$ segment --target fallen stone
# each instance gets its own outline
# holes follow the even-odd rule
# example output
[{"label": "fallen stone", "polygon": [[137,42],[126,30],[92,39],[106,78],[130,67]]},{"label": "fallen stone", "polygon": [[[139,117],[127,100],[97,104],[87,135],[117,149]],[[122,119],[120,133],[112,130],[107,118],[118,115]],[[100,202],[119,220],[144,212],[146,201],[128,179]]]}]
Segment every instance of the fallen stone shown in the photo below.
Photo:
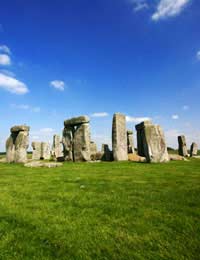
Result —
[{"label": "fallen stone", "polygon": [[147,162],[146,158],[138,155],[134,153],[135,154],[128,154],[128,159],[129,161],[138,162]]},{"label": "fallen stone", "polygon": [[23,165],[26,167],[33,168],[45,167],[48,168],[53,168],[60,167],[64,164],[56,162],[48,162],[34,161],[35,162],[31,161],[33,162],[29,162]]}]

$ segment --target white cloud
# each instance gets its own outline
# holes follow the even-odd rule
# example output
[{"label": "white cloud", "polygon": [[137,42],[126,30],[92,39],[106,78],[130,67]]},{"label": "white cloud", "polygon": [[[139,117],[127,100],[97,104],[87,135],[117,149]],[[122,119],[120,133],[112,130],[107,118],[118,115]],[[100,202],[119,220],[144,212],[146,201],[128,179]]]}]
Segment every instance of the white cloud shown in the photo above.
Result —
[{"label": "white cloud", "polygon": [[54,132],[54,129],[50,128],[44,128],[40,129],[40,132],[43,133],[48,133],[46,134]]},{"label": "white cloud", "polygon": [[179,119],[179,116],[177,114],[173,114],[175,115],[172,115],[172,119],[175,120]]},{"label": "white cloud", "polygon": [[149,7],[147,3],[143,1],[140,1],[136,3],[134,9],[135,12],[141,11],[145,9],[148,9]]},{"label": "white cloud", "polygon": [[40,107],[32,107],[31,111],[32,109],[32,112],[38,113],[42,110],[41,109]]},{"label": "white cloud", "polygon": [[149,8],[149,5],[148,5],[146,0],[129,0],[130,2],[133,6],[133,10],[136,12]]},{"label": "white cloud", "polygon": [[28,110],[32,111],[30,112],[35,112],[36,113],[40,112],[41,108],[40,110],[40,107],[33,107],[29,105],[25,104],[18,104],[20,105],[15,104],[11,104],[11,107],[15,109]]},{"label": "white cloud", "polygon": [[196,56],[198,61],[200,61],[200,51],[198,51]]},{"label": "white cloud", "polygon": [[97,112],[92,114],[91,113],[91,117],[106,117],[110,115],[106,112]]},{"label": "white cloud", "polygon": [[189,110],[189,106],[187,105],[185,105],[181,108],[185,111]]},{"label": "white cloud", "polygon": [[11,63],[10,57],[6,54],[0,54],[0,65],[5,66],[12,64]]},{"label": "white cloud", "polygon": [[7,54],[11,54],[11,52],[8,46],[4,45],[0,45],[0,52],[7,53]]},{"label": "white cloud", "polygon": [[152,15],[152,20],[156,21],[160,19],[164,19],[166,18],[175,16],[181,13],[186,5],[192,0],[160,0],[160,1],[158,4],[156,12]]},{"label": "white cloud", "polygon": [[33,141],[34,140],[37,140],[41,137],[37,136],[32,136]]},{"label": "white cloud", "polygon": [[29,105],[19,104],[21,105],[11,104],[11,107],[17,109],[27,110],[31,108],[30,107]]},{"label": "white cloud", "polygon": [[22,82],[13,77],[0,73],[0,88],[1,88],[11,93],[16,94],[22,95],[28,93],[26,92],[30,92],[29,91],[26,85]]},{"label": "white cloud", "polygon": [[136,117],[126,116],[126,121],[128,122],[135,123],[139,123],[144,121],[151,120],[151,118],[149,117]]},{"label": "white cloud", "polygon": [[58,90],[63,91],[64,91],[65,85],[65,83],[63,81],[59,80],[53,80],[55,81],[51,81],[50,84],[51,86]]}]

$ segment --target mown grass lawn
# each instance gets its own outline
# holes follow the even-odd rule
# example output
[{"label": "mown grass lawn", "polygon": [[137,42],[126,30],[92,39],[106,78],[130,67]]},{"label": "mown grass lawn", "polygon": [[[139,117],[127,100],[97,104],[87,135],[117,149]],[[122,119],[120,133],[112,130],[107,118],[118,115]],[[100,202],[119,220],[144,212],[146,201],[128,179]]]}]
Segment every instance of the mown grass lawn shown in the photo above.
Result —
[{"label": "mown grass lawn", "polygon": [[25,168],[21,165],[0,163],[0,259],[4,260],[11,259],[90,259],[132,259],[155,260],[159,259],[178,260],[187,259],[200,260],[200,160],[193,160],[189,162],[171,162],[167,164],[143,164],[127,162],[121,163],[65,163],[62,168],[50,169],[33,169]]}]

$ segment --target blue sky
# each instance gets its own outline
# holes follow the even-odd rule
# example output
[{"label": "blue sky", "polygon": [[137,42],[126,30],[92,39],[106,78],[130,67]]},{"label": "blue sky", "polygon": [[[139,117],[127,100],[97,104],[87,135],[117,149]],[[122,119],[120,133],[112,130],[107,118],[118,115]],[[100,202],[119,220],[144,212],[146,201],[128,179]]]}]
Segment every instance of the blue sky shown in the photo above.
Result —
[{"label": "blue sky", "polygon": [[0,150],[4,151],[5,141],[9,134],[10,126],[17,124],[24,124],[31,125],[30,140],[51,141],[54,133],[61,134],[64,120],[71,117],[86,114],[91,117],[91,125],[92,139],[98,143],[111,143],[111,132],[112,116],[114,112],[121,112],[127,115],[127,128],[134,129],[135,124],[146,118],[151,118],[155,124],[159,124],[163,127],[167,139],[168,145],[177,147],[177,134],[185,134],[189,145],[193,141],[200,143],[199,99],[200,93],[200,34],[199,30],[200,12],[200,2],[196,0],[97,0],[90,1],[76,0],[7,0],[0,2],[0,93],[1,100],[0,113]]}]

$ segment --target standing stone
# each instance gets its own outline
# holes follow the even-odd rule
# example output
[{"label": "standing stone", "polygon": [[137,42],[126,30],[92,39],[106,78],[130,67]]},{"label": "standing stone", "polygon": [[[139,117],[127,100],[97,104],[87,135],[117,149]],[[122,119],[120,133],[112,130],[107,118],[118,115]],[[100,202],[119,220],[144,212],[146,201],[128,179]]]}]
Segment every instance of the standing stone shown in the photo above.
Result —
[{"label": "standing stone", "polygon": [[90,144],[90,151],[91,155],[93,155],[97,153],[97,147],[96,143],[91,141]]},{"label": "standing stone", "polygon": [[59,135],[55,135],[54,134],[53,139],[52,154],[53,158],[57,160],[61,160],[59,159],[63,158],[62,143],[60,139],[60,136]]},{"label": "standing stone", "polygon": [[42,156],[41,146],[41,142],[32,142],[32,146],[33,150],[32,155],[32,160],[40,160]]},{"label": "standing stone", "polygon": [[123,161],[128,160],[127,147],[127,141],[126,124],[126,120],[125,115],[119,113],[115,113],[113,117],[112,132],[112,141],[113,159],[116,161]]},{"label": "standing stone", "polygon": [[63,131],[63,136],[62,141],[64,149],[64,160],[67,161],[72,161],[74,160],[73,155],[73,140],[74,128],[71,126],[65,126],[64,130]]},{"label": "standing stone", "polygon": [[134,153],[134,146],[133,135],[133,131],[129,130],[127,132],[127,150],[128,154],[130,154]]},{"label": "standing stone", "polygon": [[169,158],[167,150],[167,146],[165,140],[164,133],[160,126],[158,125],[153,125],[151,121],[145,121],[135,126],[137,127],[136,128],[137,132],[137,141],[138,155],[146,158],[147,162],[165,162],[169,161]]},{"label": "standing stone", "polygon": [[90,159],[90,137],[89,118],[86,116],[79,116],[81,117],[72,118],[64,121],[63,139],[64,151],[65,160],[78,161],[89,161]]},{"label": "standing stone", "polygon": [[101,160],[104,161],[112,161],[113,160],[112,151],[110,151],[108,144],[102,144],[102,149],[101,150],[102,156]]},{"label": "standing stone", "polygon": [[27,160],[27,152],[29,141],[29,133],[30,127],[23,125],[21,126],[15,126],[11,128],[11,134],[9,138],[7,139],[6,144],[6,158],[7,162],[11,163],[12,162],[21,163],[25,163]]},{"label": "standing stone", "polygon": [[45,160],[49,160],[51,157],[51,151],[49,143],[45,142],[42,142],[41,145],[41,159]]},{"label": "standing stone", "polygon": [[178,136],[178,141],[179,147],[178,149],[179,155],[183,156],[188,157],[188,152],[186,143],[186,139],[184,135],[180,136]]},{"label": "standing stone", "polygon": [[73,144],[74,152],[74,161],[89,161],[90,159],[90,137],[89,124],[87,123],[85,123],[78,126],[74,134],[74,146]]},{"label": "standing stone", "polygon": [[191,157],[196,156],[197,156],[198,152],[198,147],[196,143],[192,143],[190,150],[190,155]]}]

